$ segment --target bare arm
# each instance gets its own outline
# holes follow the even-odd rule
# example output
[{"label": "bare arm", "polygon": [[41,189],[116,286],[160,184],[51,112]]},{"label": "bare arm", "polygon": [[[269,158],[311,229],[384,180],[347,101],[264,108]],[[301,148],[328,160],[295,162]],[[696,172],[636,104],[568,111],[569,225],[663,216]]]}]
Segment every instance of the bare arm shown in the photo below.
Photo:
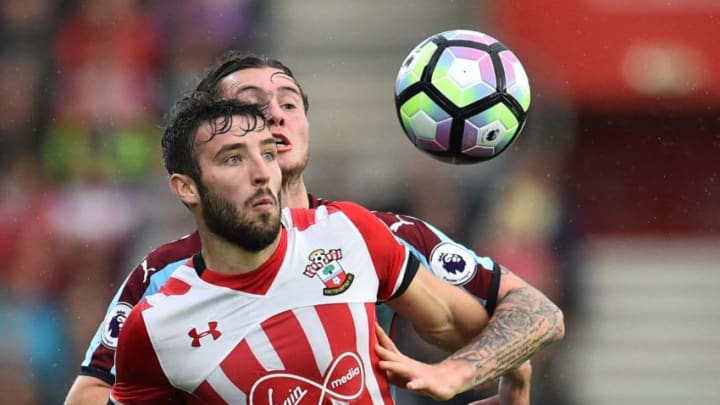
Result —
[{"label": "bare arm", "polygon": [[89,376],[81,375],[77,377],[69,391],[64,403],[66,405],[106,405],[108,401],[111,387],[105,382],[100,379]]},{"label": "bare arm", "polygon": [[477,301],[462,290],[448,285],[424,273],[421,268],[405,294],[388,303],[397,311],[411,320],[418,333],[430,342],[457,351],[440,363],[431,366],[409,359],[398,352],[390,340],[382,340],[378,352],[382,360],[380,366],[388,372],[393,383],[408,389],[425,393],[437,399],[446,400],[460,393],[503,375],[515,369],[546,345],[563,338],[564,329],[561,311],[541,293],[504,269],[500,290],[500,303],[491,319]]},{"label": "bare arm", "polygon": [[561,310],[543,294],[503,268],[501,287],[501,300],[487,326],[473,341],[450,356],[448,360],[462,361],[472,365],[476,370],[472,387],[498,377],[516,368],[546,346],[561,339],[564,335],[564,323]]},{"label": "bare arm", "polygon": [[420,266],[413,280],[403,294],[387,303],[392,309],[410,321],[414,328],[423,339],[430,343],[451,351],[459,349],[476,337],[489,322],[489,317],[487,312],[478,301],[464,290],[446,283],[431,275],[431,273]]}]

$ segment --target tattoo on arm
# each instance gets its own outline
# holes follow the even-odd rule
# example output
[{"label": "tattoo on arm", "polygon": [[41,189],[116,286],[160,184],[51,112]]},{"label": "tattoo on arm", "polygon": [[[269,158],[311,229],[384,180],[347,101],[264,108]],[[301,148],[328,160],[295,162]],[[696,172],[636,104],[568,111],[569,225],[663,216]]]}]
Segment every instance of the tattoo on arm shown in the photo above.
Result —
[{"label": "tattoo on arm", "polygon": [[475,340],[452,355],[451,359],[466,361],[474,365],[476,372],[473,384],[475,386],[498,377],[517,367],[547,345],[560,339],[564,333],[560,309],[541,293],[530,286],[511,291],[499,304],[488,325]]}]

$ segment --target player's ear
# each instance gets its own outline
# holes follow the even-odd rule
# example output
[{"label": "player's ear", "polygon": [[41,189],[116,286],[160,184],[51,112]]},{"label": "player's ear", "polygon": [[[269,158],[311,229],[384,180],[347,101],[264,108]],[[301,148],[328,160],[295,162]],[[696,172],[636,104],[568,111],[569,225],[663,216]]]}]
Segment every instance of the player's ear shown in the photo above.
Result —
[{"label": "player's ear", "polygon": [[197,185],[191,177],[183,174],[174,173],[170,176],[169,185],[171,189],[185,205],[190,206],[197,205],[200,201],[200,197]]}]

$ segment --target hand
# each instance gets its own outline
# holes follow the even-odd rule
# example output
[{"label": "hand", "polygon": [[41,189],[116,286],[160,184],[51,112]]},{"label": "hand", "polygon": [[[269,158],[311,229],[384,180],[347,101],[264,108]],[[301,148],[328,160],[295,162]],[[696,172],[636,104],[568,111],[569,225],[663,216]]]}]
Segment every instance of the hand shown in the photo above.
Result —
[{"label": "hand", "polygon": [[488,398],[470,403],[468,405],[530,405],[530,386],[532,371],[532,367],[529,360],[523,363],[516,369],[501,377],[499,385],[499,394]]},{"label": "hand", "polygon": [[501,377],[500,382],[499,394],[485,399],[471,402],[467,405],[530,405],[530,384],[532,371],[532,367],[529,360],[522,364],[516,369]]},{"label": "hand", "polygon": [[375,348],[380,359],[379,366],[386,374],[392,384],[410,391],[417,392],[427,395],[437,400],[449,400],[458,393],[463,391],[465,376],[471,376],[472,372],[470,365],[459,361],[446,361],[432,365],[415,360],[402,354],[380,326],[376,324],[376,332],[378,339],[378,344]]},{"label": "hand", "polygon": [[530,405],[530,391],[532,371],[530,360],[527,360],[516,369],[500,378],[499,390],[500,404],[505,405]]}]

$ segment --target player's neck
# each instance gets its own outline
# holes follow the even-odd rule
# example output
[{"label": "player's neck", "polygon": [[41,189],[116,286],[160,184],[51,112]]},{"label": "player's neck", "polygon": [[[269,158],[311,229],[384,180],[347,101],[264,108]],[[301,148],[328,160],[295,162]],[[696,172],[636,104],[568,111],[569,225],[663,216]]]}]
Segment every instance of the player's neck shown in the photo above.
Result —
[{"label": "player's neck", "polygon": [[259,252],[252,252],[240,247],[236,244],[226,240],[218,236],[211,232],[201,230],[200,233],[202,248],[201,252],[208,268],[218,273],[229,274],[242,274],[255,270],[268,260],[277,248],[281,240],[282,230],[278,234],[274,241]]},{"label": "player's neck", "polygon": [[281,191],[282,207],[301,208],[309,208],[309,205],[307,188],[304,182],[302,174],[295,179],[286,183],[283,183]]}]

